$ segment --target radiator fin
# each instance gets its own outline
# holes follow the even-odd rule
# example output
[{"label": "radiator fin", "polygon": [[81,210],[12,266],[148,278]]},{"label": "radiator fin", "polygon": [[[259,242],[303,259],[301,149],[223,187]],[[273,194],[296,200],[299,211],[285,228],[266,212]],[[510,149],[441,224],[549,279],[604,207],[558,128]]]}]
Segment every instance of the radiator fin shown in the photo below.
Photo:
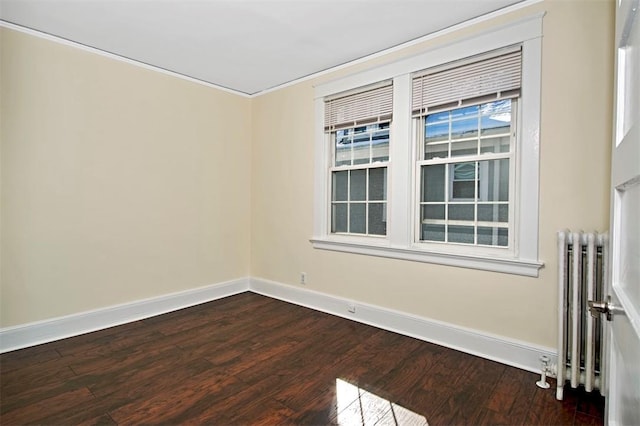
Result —
[{"label": "radiator fin", "polygon": [[589,312],[587,301],[592,300],[603,300],[608,265],[607,250],[608,234],[561,231],[558,235],[559,325],[557,399],[563,399],[563,388],[567,380],[573,389],[583,384],[586,391],[603,388],[601,374],[603,359],[603,327],[601,319],[592,317]]}]

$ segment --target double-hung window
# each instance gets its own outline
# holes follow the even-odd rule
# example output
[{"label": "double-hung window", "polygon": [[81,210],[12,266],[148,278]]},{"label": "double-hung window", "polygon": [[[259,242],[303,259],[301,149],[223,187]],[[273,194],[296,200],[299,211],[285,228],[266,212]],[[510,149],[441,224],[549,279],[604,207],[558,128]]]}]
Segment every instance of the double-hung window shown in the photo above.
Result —
[{"label": "double-hung window", "polygon": [[390,125],[392,114],[392,85],[390,81],[359,90],[354,93],[341,94],[327,99],[325,103],[325,132],[332,148],[330,175],[331,180],[330,225],[331,233],[337,234],[371,236],[385,236],[387,232],[387,173],[389,157]]},{"label": "double-hung window", "polygon": [[318,85],[315,90],[316,121],[315,158],[316,163],[314,236],[311,240],[315,248],[532,276],[537,276],[542,264],[538,258],[538,211],[542,34],[542,13],[465,39],[427,50],[419,54]]},{"label": "double-hung window", "polygon": [[412,107],[417,138],[418,158],[415,175],[419,177],[417,241],[423,243],[454,244],[512,249],[514,242],[513,214],[515,193],[514,188],[515,173],[514,154],[517,146],[516,133],[516,122],[521,81],[521,52],[519,47],[507,51],[493,52],[489,57],[477,58],[416,74],[413,78]]}]

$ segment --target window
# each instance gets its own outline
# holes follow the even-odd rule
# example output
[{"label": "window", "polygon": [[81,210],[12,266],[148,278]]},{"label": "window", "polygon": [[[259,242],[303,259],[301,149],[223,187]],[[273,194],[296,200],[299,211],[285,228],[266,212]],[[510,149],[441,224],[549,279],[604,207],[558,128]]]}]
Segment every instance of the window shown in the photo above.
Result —
[{"label": "window", "polygon": [[332,177],[331,232],[374,235],[386,235],[387,170],[389,137],[389,123],[364,126],[336,131],[332,133],[331,139],[335,141],[334,167],[331,172]]},{"label": "window", "polygon": [[509,247],[509,228],[510,192],[513,166],[511,168],[514,141],[512,130],[514,126],[511,109],[515,102],[503,100],[428,115],[419,121],[424,134],[420,147],[422,151],[421,160],[417,162],[420,178],[419,218],[420,222],[419,240],[426,242],[441,242],[503,247]]},{"label": "window", "polygon": [[389,157],[390,130],[389,126],[392,116],[392,86],[389,81],[374,87],[369,87],[355,93],[341,94],[326,100],[325,109],[325,132],[332,147],[332,154],[330,171],[331,179],[331,204],[330,225],[331,233],[349,235],[385,236],[387,231],[387,168]]},{"label": "window", "polygon": [[464,60],[418,74],[413,79],[412,106],[415,125],[419,127],[416,143],[419,150],[416,173],[420,180],[419,210],[417,216],[419,223],[417,240],[424,243],[454,244],[472,246],[498,247],[508,250],[513,248],[514,226],[509,214],[513,209],[515,169],[513,159],[517,141],[515,137],[517,102],[520,93],[521,77],[521,48],[517,46],[478,57]]},{"label": "window", "polygon": [[[533,276],[537,276],[542,264],[538,259],[538,209],[542,14],[408,58],[336,80],[316,87],[316,162],[314,235],[311,241],[315,248]],[[378,91],[386,92],[385,96],[377,96]]]}]

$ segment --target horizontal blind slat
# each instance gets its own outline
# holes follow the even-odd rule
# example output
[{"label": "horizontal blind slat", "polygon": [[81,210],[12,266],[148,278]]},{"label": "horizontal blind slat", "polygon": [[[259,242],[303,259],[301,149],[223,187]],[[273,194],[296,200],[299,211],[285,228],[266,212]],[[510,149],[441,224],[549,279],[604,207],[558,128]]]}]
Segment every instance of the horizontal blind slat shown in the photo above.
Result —
[{"label": "horizontal blind slat", "polygon": [[393,85],[390,83],[382,87],[377,87],[357,93],[331,99],[325,101],[325,129],[328,130],[343,127],[348,127],[359,122],[365,122],[388,121],[393,109]]},{"label": "horizontal blind slat", "polygon": [[479,61],[449,68],[444,70],[440,69],[432,73],[426,72],[413,78],[412,91],[412,109],[414,117],[423,114],[431,108],[440,105],[456,103],[462,104],[465,99],[477,98],[494,95],[496,99],[502,99],[502,92],[507,92],[509,97],[513,97],[521,85],[521,49]]}]

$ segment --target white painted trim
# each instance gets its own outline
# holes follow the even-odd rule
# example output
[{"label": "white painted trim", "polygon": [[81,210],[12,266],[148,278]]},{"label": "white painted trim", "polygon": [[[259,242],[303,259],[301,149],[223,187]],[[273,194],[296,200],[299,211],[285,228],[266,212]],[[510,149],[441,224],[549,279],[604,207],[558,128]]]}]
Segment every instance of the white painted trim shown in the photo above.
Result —
[{"label": "white painted trim", "polygon": [[79,335],[155,316],[248,291],[249,287],[249,278],[242,278],[235,280],[218,283],[212,285],[123,304],[22,325],[0,329],[0,353],[6,352]]},{"label": "white painted trim", "polygon": [[[552,364],[557,363],[557,353],[555,349],[531,344],[443,322],[364,303],[357,302],[343,298],[259,278],[251,277],[249,289],[253,292],[373,326],[405,335],[529,371],[540,373],[540,356],[544,355],[550,358]],[[347,311],[349,304],[355,304],[356,310],[354,314]]]},{"label": "white painted trim", "polygon": [[[155,316],[248,291],[391,331],[533,372],[540,372],[540,355],[548,356],[552,364],[556,363],[557,354],[555,349],[535,345],[394,310],[347,299],[259,278],[248,277],[185,291],[33,323],[0,329],[0,353],[6,352],[79,335]],[[356,313],[350,313],[346,308],[351,304],[355,305]]]},{"label": "white painted trim", "polygon": [[247,98],[251,98],[252,95],[225,87],[179,73],[142,62],[79,43],[60,37],[11,23],[0,19],[0,27],[4,27],[40,38],[60,44],[73,47],[92,53],[122,62],[149,70],[154,71],[184,80],[211,88]]},{"label": "white painted trim", "polygon": [[403,207],[411,204],[413,184],[412,174],[408,171],[412,170],[413,156],[407,150],[405,145],[394,141],[411,141],[411,87],[411,78],[408,73],[394,77],[393,110],[393,119],[391,123],[389,160],[390,160],[387,189],[388,199],[388,214],[387,229],[390,245],[399,247],[405,245],[411,239],[412,221],[412,213]]},{"label": "white painted trim", "polygon": [[312,239],[311,242],[314,248],[319,249],[398,259],[451,266],[533,277],[537,277],[544,263],[534,260],[480,256],[476,256],[465,254],[429,251],[417,248],[395,247],[345,241],[335,241],[327,239]]},{"label": "white painted trim", "polygon": [[521,113],[517,121],[517,128],[519,141],[516,156],[517,161],[516,192],[515,202],[518,203],[515,227],[518,240],[515,253],[518,257],[526,259],[538,259],[539,253],[538,241],[539,229],[539,178],[541,95],[542,41],[540,37],[523,41],[523,60],[522,74]]}]

